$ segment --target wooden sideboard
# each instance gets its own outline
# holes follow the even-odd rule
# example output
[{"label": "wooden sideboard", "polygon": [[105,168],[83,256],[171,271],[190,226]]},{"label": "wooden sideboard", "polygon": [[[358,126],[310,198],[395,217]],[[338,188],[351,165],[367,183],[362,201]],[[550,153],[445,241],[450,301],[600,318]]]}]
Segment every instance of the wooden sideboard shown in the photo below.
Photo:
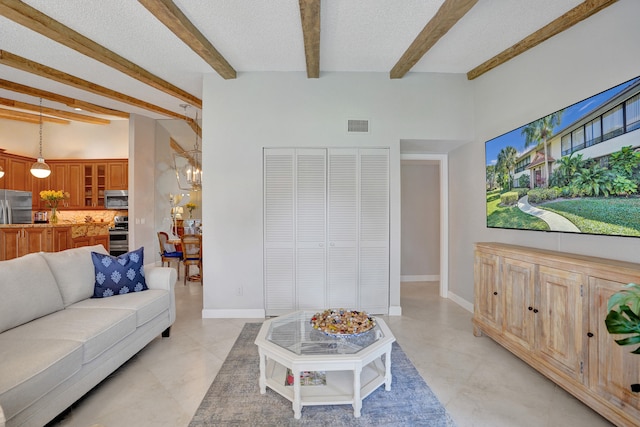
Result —
[{"label": "wooden sideboard", "polygon": [[629,353],[636,347],[616,345],[613,336],[608,333],[604,322],[609,297],[628,283],[640,283],[640,264],[598,258],[497,243],[477,243],[475,247],[474,273],[475,293],[473,324],[475,336],[487,335],[613,423],[620,426],[640,426],[640,393],[633,393],[630,388],[631,383],[640,383],[640,355]]}]

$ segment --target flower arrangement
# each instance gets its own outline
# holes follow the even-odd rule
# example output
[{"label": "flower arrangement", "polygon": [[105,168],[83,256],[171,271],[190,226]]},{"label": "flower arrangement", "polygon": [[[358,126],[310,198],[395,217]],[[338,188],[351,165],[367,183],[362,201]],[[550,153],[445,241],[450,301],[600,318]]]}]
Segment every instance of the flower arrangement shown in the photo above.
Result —
[{"label": "flower arrangement", "polygon": [[61,200],[68,199],[70,196],[68,192],[64,192],[61,190],[44,190],[40,192],[40,196],[41,200],[46,201],[48,206],[51,208],[57,208],[58,204]]},{"label": "flower arrangement", "polygon": [[40,196],[41,200],[45,201],[51,209],[51,216],[49,220],[53,224],[58,222],[57,210],[58,204],[61,200],[67,199],[71,196],[68,192],[64,192],[61,190],[44,190],[40,192]]},{"label": "flower arrangement", "polygon": [[197,205],[194,203],[190,202],[185,205],[189,212],[189,216],[191,219],[193,211],[193,210],[197,208]]}]

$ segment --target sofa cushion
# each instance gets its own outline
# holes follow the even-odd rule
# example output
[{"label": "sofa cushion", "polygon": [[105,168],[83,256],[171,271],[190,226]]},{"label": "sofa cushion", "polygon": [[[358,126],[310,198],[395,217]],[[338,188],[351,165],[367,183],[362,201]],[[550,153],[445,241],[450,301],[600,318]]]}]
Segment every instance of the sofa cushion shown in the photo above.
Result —
[{"label": "sofa cushion", "polygon": [[56,337],[57,339],[70,340],[82,343],[83,347],[83,363],[87,363],[96,358],[102,353],[125,337],[134,332],[136,328],[136,314],[133,310],[121,309],[97,308],[92,310],[67,308],[42,318],[38,319],[3,333],[1,337],[7,339],[41,340]]},{"label": "sofa cushion", "polygon": [[148,289],[146,283],[144,273],[144,263],[143,256],[144,246],[134,251],[116,257],[93,252],[91,254],[95,271],[95,287],[93,295],[94,298],[100,298],[132,292],[140,292]]},{"label": "sofa cushion", "polygon": [[57,339],[40,339],[36,340],[16,338],[8,339],[2,334],[0,338],[0,401],[9,424],[12,417],[28,407],[81,369],[83,353],[82,343],[76,341]]},{"label": "sofa cushion", "polygon": [[47,262],[55,278],[61,294],[65,308],[74,303],[91,297],[94,291],[95,273],[91,256],[91,252],[95,252],[105,254],[109,254],[102,245],[97,245],[70,249],[58,252],[46,253],[41,254]]},{"label": "sofa cushion", "polygon": [[120,308],[134,310],[136,311],[136,326],[141,326],[156,317],[156,316],[169,309],[170,297],[168,292],[161,290],[149,290],[144,292],[132,293],[125,295],[116,295],[110,298],[93,298],[84,300],[72,305],[70,308],[86,309],[105,308]]},{"label": "sofa cushion", "polygon": [[63,309],[63,301],[54,277],[47,263],[39,252],[14,259],[0,262],[0,332],[16,327],[32,320]]}]

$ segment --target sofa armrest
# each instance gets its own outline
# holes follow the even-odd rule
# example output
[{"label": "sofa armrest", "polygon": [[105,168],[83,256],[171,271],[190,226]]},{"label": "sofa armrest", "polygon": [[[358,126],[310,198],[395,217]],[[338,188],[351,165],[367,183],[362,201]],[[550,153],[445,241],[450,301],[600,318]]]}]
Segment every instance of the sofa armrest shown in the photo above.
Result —
[{"label": "sofa armrest", "polygon": [[175,302],[175,284],[177,280],[177,273],[174,268],[166,267],[160,267],[152,265],[147,265],[144,267],[145,271],[145,277],[148,288],[151,289],[165,290],[169,292],[170,298],[170,326],[175,320],[176,313]]}]

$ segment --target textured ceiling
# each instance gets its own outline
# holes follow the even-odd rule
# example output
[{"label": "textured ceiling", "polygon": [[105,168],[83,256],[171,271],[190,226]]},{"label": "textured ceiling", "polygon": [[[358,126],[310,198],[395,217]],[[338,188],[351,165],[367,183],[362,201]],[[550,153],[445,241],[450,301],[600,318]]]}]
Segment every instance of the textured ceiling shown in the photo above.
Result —
[{"label": "textured ceiling", "polygon": [[[25,0],[26,3],[165,80],[197,97],[202,99],[202,76],[206,73],[216,74],[214,70],[135,0]],[[237,71],[240,80],[243,72],[270,71],[305,71],[305,56],[298,0],[175,0],[173,1]],[[320,77],[323,72],[389,72],[408,47],[441,6],[444,0],[323,0],[321,4]],[[419,60],[410,72],[466,73],[579,4],[582,0],[481,0]],[[152,88],[103,64],[0,16],[0,49],[26,58],[181,114],[181,100]],[[153,118],[167,118],[158,114],[0,65],[0,78],[60,94],[114,109],[141,114]],[[38,104],[35,98],[0,89],[0,97]],[[62,109],[67,107],[48,103],[50,107]]]}]

